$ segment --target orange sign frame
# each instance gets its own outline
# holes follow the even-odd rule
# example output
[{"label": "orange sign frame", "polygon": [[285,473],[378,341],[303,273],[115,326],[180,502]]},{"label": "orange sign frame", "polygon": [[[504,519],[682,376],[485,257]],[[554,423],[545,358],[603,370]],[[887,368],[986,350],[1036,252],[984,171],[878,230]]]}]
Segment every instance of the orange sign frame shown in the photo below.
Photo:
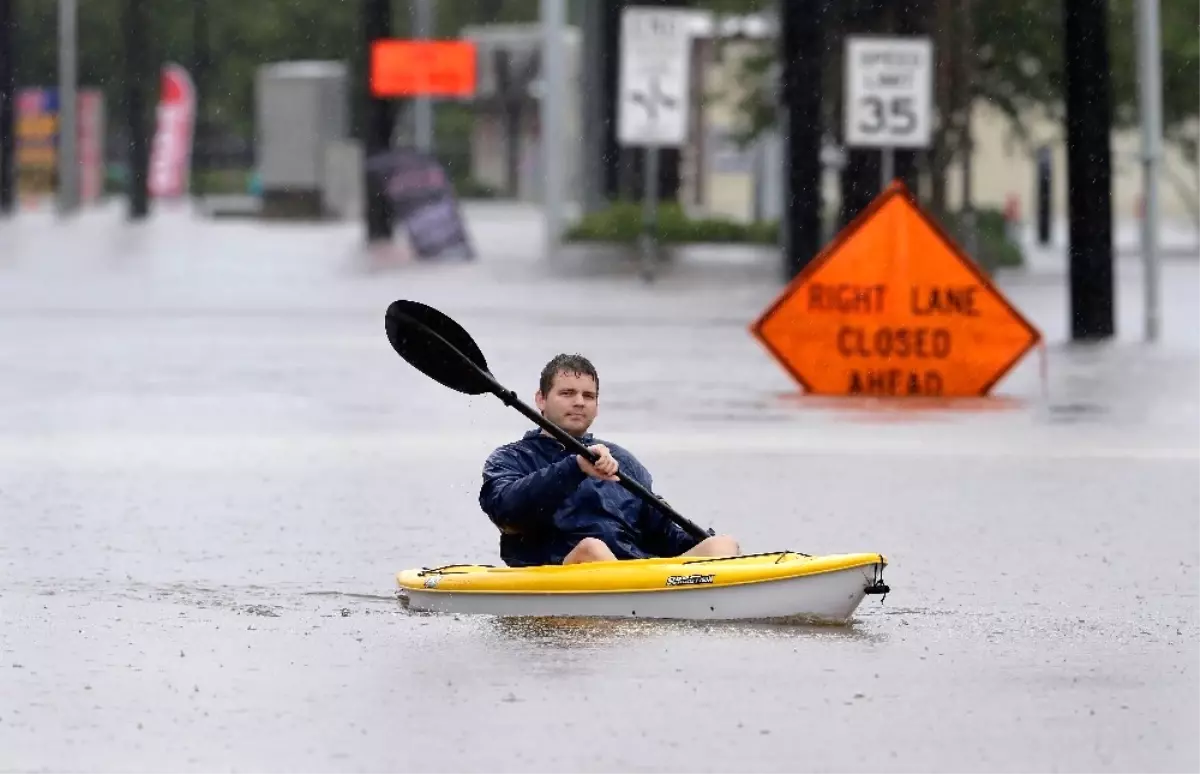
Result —
[{"label": "orange sign frame", "polygon": [[426,40],[380,39],[371,44],[369,68],[369,89],[373,97],[406,97],[419,96],[442,97],[471,97],[476,92],[476,48],[473,42],[465,40]]},{"label": "orange sign frame", "polygon": [[807,393],[827,395],[910,396],[984,396],[1022,357],[1041,341],[1041,334],[1007,300],[957,244],[914,200],[899,180],[883,192],[820,252],[787,286],[751,327],[751,332]]}]

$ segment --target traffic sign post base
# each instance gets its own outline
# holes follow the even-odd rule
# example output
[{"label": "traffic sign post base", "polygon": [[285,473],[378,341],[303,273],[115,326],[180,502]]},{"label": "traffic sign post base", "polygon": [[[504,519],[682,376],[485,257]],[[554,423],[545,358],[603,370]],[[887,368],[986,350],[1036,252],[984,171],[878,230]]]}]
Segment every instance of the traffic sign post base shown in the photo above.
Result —
[{"label": "traffic sign post base", "polygon": [[658,260],[657,215],[659,172],[659,148],[653,145],[645,148],[645,181],[643,201],[643,219],[641,239],[639,241],[639,261],[641,276],[647,281],[652,281],[656,273]]}]

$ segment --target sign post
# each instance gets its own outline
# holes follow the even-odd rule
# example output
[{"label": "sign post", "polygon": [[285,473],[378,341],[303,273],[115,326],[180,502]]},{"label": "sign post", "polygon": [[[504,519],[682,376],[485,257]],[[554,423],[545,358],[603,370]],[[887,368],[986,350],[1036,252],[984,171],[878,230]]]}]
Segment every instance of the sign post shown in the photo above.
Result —
[{"label": "sign post", "polygon": [[645,149],[643,218],[639,249],[643,277],[652,278],[657,246],[655,238],[659,175],[659,148],[678,147],[685,144],[688,134],[690,53],[690,34],[687,27],[690,12],[685,9],[631,6],[622,10],[620,75],[618,89],[618,142],[625,147],[641,147]]},{"label": "sign post", "polygon": [[881,191],[885,190],[894,178],[894,148],[928,148],[931,142],[933,55],[932,41],[927,37],[858,35],[847,37],[845,45],[845,78],[844,138],[847,147],[878,148],[881,152]]},{"label": "sign post", "polygon": [[1162,160],[1162,67],[1159,4],[1158,0],[1144,0],[1139,4],[1138,23],[1138,73],[1142,152],[1144,205],[1141,227],[1141,248],[1144,267],[1145,338],[1152,342],[1159,338],[1161,323],[1159,304],[1160,271],[1158,258],[1159,222],[1159,176]]},{"label": "sign post", "polygon": [[59,37],[59,76],[58,80],[59,110],[57,203],[60,214],[67,215],[75,213],[79,208],[78,139],[78,69],[77,0],[59,0],[58,7]]}]

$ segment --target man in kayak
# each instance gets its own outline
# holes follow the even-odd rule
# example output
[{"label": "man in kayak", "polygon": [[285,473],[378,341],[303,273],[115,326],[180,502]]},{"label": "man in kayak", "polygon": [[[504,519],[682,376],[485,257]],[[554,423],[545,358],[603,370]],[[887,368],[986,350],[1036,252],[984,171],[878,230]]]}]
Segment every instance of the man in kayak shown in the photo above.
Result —
[{"label": "man in kayak", "polygon": [[648,505],[617,482],[619,476],[629,476],[651,492],[652,476],[630,452],[611,442],[601,442],[588,431],[598,412],[598,375],[592,363],[581,355],[558,355],[543,368],[535,401],[540,413],[586,445],[598,458],[595,464],[569,450],[555,438],[541,429],[530,430],[520,439],[497,448],[485,460],[479,500],[482,509],[500,530],[500,557],[510,566],[558,564],[667,556],[730,556],[740,554],[738,543],[730,536],[716,535],[698,541],[660,511]]}]

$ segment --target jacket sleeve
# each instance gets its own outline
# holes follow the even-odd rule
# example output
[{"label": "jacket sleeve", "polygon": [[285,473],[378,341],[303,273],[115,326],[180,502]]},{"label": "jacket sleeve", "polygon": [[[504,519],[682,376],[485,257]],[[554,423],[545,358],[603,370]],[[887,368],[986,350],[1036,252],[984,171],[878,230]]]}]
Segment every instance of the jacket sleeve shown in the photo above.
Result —
[{"label": "jacket sleeve", "polygon": [[579,485],[586,477],[573,455],[541,468],[531,470],[518,453],[506,448],[501,448],[492,453],[484,463],[479,500],[481,508],[503,532],[519,532],[548,525],[550,518],[558,507]]}]

